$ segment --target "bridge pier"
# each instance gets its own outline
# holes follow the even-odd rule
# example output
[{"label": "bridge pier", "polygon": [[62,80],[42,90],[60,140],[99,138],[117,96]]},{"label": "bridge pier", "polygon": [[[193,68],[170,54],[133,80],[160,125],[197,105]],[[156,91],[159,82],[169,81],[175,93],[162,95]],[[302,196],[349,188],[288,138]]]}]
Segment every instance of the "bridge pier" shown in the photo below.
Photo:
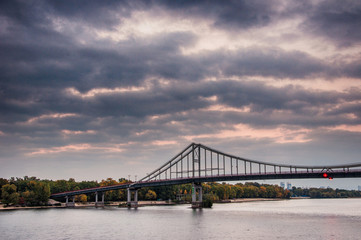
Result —
[{"label": "bridge pier", "polygon": [[104,192],[99,192],[102,194],[102,199],[100,203],[98,200],[98,193],[99,193],[97,190],[95,193],[95,207],[104,207]]},{"label": "bridge pier", "polygon": [[[193,209],[202,208],[202,200],[203,202],[202,195],[202,188],[201,183],[192,183],[192,207]],[[197,197],[197,189],[198,191],[198,200]]]},{"label": "bridge pier", "polygon": [[65,206],[68,207],[75,207],[75,196],[72,196],[72,202],[69,202],[69,196],[64,197],[66,198],[66,202]]},{"label": "bridge pier", "polygon": [[[138,206],[138,189],[133,189],[127,188],[127,204],[128,208],[137,208]],[[132,202],[132,193],[134,193],[134,199]]]}]

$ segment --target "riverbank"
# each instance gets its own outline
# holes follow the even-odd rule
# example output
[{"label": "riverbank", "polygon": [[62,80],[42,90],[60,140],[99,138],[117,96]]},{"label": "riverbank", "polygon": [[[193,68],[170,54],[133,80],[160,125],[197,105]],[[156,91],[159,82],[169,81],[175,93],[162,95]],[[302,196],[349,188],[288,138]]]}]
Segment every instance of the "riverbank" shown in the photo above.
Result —
[{"label": "riverbank", "polygon": [[[65,203],[61,203],[61,205],[59,206],[34,206],[30,207],[14,206],[4,207],[4,205],[0,203],[0,211],[15,210],[39,209],[63,208],[66,208]],[[278,201],[283,200],[285,199],[271,198],[243,198],[239,199],[235,199],[225,200],[214,202],[217,203],[239,203],[246,202],[267,201]],[[139,201],[138,204],[139,207],[146,206],[160,206],[171,205],[175,205],[178,203],[166,201]],[[95,207],[95,203],[93,202],[89,202],[91,203],[75,203],[75,208],[82,208]],[[122,206],[126,207],[126,202],[122,201],[118,202],[110,202],[105,204],[105,207],[109,206],[111,207],[115,207]],[[191,204],[189,203],[180,203],[183,204]]]},{"label": "riverbank", "polygon": [[[53,205],[49,206],[29,206],[25,207],[21,206],[12,206],[6,207],[2,204],[0,204],[0,211],[15,210],[39,209],[63,208],[66,208],[65,203],[61,203],[61,205],[57,205],[57,206]],[[139,207],[144,206],[155,206],[170,205],[174,205],[177,203],[165,201],[139,201],[138,204]],[[75,203],[75,208],[80,208],[95,207],[95,203],[94,202],[90,202],[88,203]],[[122,206],[126,207],[126,202],[122,201],[124,202],[110,202],[105,204],[105,207],[109,206],[111,207],[115,207]]]},{"label": "riverbank", "polygon": [[20,210],[35,209],[42,209],[59,208],[65,208],[65,204],[64,206],[33,206],[29,207],[15,206],[4,207],[3,205],[0,205],[0,211],[16,210]]},{"label": "riverbank", "polygon": [[233,199],[223,200],[215,202],[216,203],[238,203],[247,202],[264,201],[275,201],[286,200],[288,199],[272,198],[242,198],[238,199]]}]

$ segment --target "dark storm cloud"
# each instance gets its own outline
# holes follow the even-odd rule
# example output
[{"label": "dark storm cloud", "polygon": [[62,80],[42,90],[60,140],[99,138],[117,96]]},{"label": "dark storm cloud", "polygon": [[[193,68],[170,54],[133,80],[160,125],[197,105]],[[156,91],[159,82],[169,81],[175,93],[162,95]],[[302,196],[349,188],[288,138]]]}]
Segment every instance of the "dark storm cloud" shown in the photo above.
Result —
[{"label": "dark storm cloud", "polygon": [[[188,46],[196,41],[196,35],[186,32],[170,33],[143,39],[128,40],[116,43],[110,42],[106,43],[106,47],[100,42],[93,41],[90,46],[84,46],[78,43],[74,36],[62,34],[54,30],[45,13],[72,18],[76,21],[80,18],[86,21],[99,9],[96,16],[108,18],[117,18],[110,14],[105,13],[107,8],[118,9],[114,4],[120,8],[133,9],[126,1],[120,3],[91,1],[87,4],[81,2],[70,8],[70,4],[59,2],[20,3],[16,2],[3,2],[2,15],[7,17],[8,26],[1,36],[0,50],[3,54],[0,59],[1,65],[0,77],[2,87],[25,85],[35,87],[60,87],[73,86],[83,91],[96,87],[110,87],[140,85],[147,76],[190,81],[197,81],[204,78],[216,76],[220,73],[224,76],[261,76],[283,78],[303,78],[315,75],[333,75],[337,69],[337,75],[346,76],[359,76],[359,66],[355,63],[339,65],[336,70],[328,66],[326,62],[299,51],[286,51],[279,49],[253,47],[236,51],[216,51],[187,56],[181,55],[180,48]],[[239,15],[247,18],[248,14],[257,16],[253,11],[267,9],[261,2],[232,2],[218,9],[220,2],[208,1],[204,3],[211,9],[216,9],[215,16],[227,15],[229,20]],[[186,9],[192,9],[200,14],[206,11],[201,3],[189,2],[176,2],[172,1],[163,3],[165,7],[175,9],[183,9],[186,15]],[[221,14],[222,11],[233,11],[233,9],[245,9],[247,14]],[[246,21],[238,21],[242,24],[251,24]],[[105,22],[109,20],[98,19],[99,22]],[[138,7],[143,4],[134,4]]]},{"label": "dark storm cloud", "polygon": [[229,55],[224,55],[225,63],[221,68],[227,75],[250,76],[270,76],[278,78],[303,78],[315,74],[322,74],[327,73],[327,66],[322,60],[314,58],[304,53],[295,51],[289,52],[279,49],[269,49],[265,48],[261,49],[255,48],[246,49],[234,52]]},{"label": "dark storm cloud", "polygon": [[50,24],[49,15],[62,17],[72,21],[76,21],[86,25],[90,25],[99,28],[111,28],[115,25],[120,23],[122,19],[131,16],[132,10],[138,8],[142,9],[148,5],[139,1],[124,1],[108,0],[104,1],[88,0],[73,1],[39,0],[21,1],[17,0],[9,1],[6,0],[1,2],[0,12],[20,25],[35,28],[45,27]]},{"label": "dark storm cloud", "polygon": [[214,0],[194,1],[189,0],[181,1],[165,0],[161,2],[165,7],[174,11],[174,12],[183,14],[187,16],[206,18],[210,18],[213,22],[214,26],[222,28],[247,28],[257,26],[263,26],[269,24],[274,13],[276,13],[277,5],[276,1],[249,1],[245,0],[237,1],[228,1],[226,2]]},{"label": "dark storm cloud", "polygon": [[41,1],[17,1],[5,0],[0,2],[0,11],[1,15],[6,17],[10,20],[15,22],[16,24],[21,25],[28,27],[34,28],[41,27],[46,20],[44,16],[44,10],[47,10],[46,5]]},{"label": "dark storm cloud", "polygon": [[355,0],[339,1],[336,0],[315,2],[306,0],[300,1],[288,1],[284,2],[276,1],[227,1],[227,5],[222,1],[209,1],[162,1],[165,7],[170,9],[176,13],[194,17],[196,16],[208,19],[212,21],[214,26],[224,29],[231,29],[235,31],[241,31],[249,28],[265,26],[277,21],[285,21],[300,16],[306,19],[300,26],[303,31],[311,33],[316,36],[323,37],[342,47],[351,46],[360,42],[361,38],[361,33],[357,30],[360,28],[361,16],[361,6],[360,2]]},{"label": "dark storm cloud", "polygon": [[331,1],[322,1],[311,10],[309,14],[308,18],[304,24],[306,31],[309,30],[313,32],[313,34],[321,36],[326,38],[336,43],[338,46],[345,47],[357,44],[359,44],[361,40],[361,31],[359,31],[360,27],[361,19],[361,2],[352,0],[340,1],[333,0]]},{"label": "dark storm cloud", "polygon": [[[85,90],[91,88],[105,86],[111,87],[121,85],[137,85],[144,80],[147,75],[154,74],[167,78],[178,78],[184,75],[184,79],[190,73],[196,76],[192,78],[199,78],[197,71],[182,71],[178,69],[186,59],[182,58],[179,52],[179,46],[185,46],[192,42],[194,38],[190,33],[172,33],[161,37],[157,36],[149,40],[143,39],[136,41],[127,41],[116,44],[112,44],[113,49],[80,46],[75,42],[64,44],[60,42],[49,42],[45,43],[45,39],[40,39],[40,44],[26,41],[18,43],[6,42],[0,43],[0,47],[5,54],[1,56],[0,61],[2,64],[1,78],[10,85],[24,84],[39,87],[54,86],[74,86]],[[191,69],[191,66],[184,67]]]},{"label": "dark storm cloud", "polygon": [[[296,125],[305,127],[324,126],[331,126],[339,124],[360,124],[360,118],[351,121],[341,117],[344,112],[331,114],[324,116],[321,110],[314,110],[313,106],[321,107],[343,102],[345,98],[350,98],[349,94],[339,94],[331,92],[321,92],[309,93],[303,89],[268,87],[261,83],[247,83],[227,81],[216,83],[179,84],[161,88],[155,86],[148,91],[141,93],[125,94],[94,97],[93,99],[83,99],[60,94],[56,97],[56,93],[44,95],[39,103],[23,107],[22,114],[13,116],[13,122],[2,121],[2,132],[14,137],[7,137],[7,141],[16,144],[27,143],[31,138],[31,146],[55,146],[86,142],[91,143],[109,142],[109,136],[116,136],[117,141],[132,141],[144,142],[154,139],[155,134],[160,140],[182,135],[193,135],[216,132],[228,128],[234,124],[243,123],[253,126],[272,127],[282,124]],[[251,107],[251,112],[247,113],[207,111],[198,111],[213,104],[222,104],[226,106],[239,107],[247,106]],[[67,113],[75,113],[78,115],[62,118],[41,118],[30,123],[26,124],[29,119],[54,112]],[[79,137],[63,138],[61,131],[65,129],[73,131],[96,131],[96,134],[85,134]],[[159,120],[149,121],[148,116],[163,115]],[[211,96],[217,96],[219,100],[215,103],[206,99]],[[138,138],[134,132],[149,131]],[[273,113],[274,110],[291,111],[284,114]],[[176,128],[170,124],[173,120],[180,124]],[[294,106],[291,102],[299,102],[302,104]],[[14,114],[8,113],[7,118]],[[319,115],[315,119],[313,115]],[[23,136],[19,140],[18,136]]]},{"label": "dark storm cloud", "polygon": [[[59,131],[63,129],[75,130],[105,130],[104,126],[115,126],[109,128],[109,134],[120,131],[122,135],[128,136],[138,128],[139,124],[151,116],[158,115],[164,115],[167,117],[159,119],[153,127],[159,130],[165,127],[167,122],[175,121],[192,125],[204,125],[204,129],[199,128],[193,131],[201,133],[206,128],[211,128],[215,125],[244,123],[256,126],[276,126],[280,124],[287,124],[310,127],[319,126],[331,126],[341,124],[360,124],[360,117],[351,119],[342,116],[346,113],[354,113],[358,116],[357,104],[352,108],[344,102],[361,100],[361,92],[347,92],[341,93],[337,92],[317,91],[311,92],[304,89],[290,86],[281,88],[271,87],[259,82],[237,82],[224,80],[220,82],[174,83],[167,87],[155,85],[148,90],[143,92],[102,95],[95,97],[83,99],[79,97],[54,93],[43,97],[39,103],[24,108],[22,119],[26,120],[33,117],[54,112],[65,113],[75,113],[80,116],[61,119],[41,119],[37,121],[35,127],[31,124],[27,126],[10,128],[4,132],[17,128],[16,132],[35,131],[50,127],[55,131]],[[203,112],[199,110],[209,107],[215,104],[219,104],[236,108],[249,107],[251,112],[240,113],[234,112]],[[94,121],[100,118],[105,118],[108,124],[97,126]],[[337,110],[327,111],[337,104],[342,104]],[[206,99],[216,95],[217,101]],[[185,129],[179,129],[180,133]]]},{"label": "dark storm cloud", "polygon": [[361,4],[357,1],[321,1],[317,3],[310,1],[285,2],[275,1],[247,1],[249,0],[223,2],[214,0],[194,1],[111,1],[42,1],[38,1],[1,1],[0,13],[6,17],[5,21],[11,21],[24,30],[29,29],[40,34],[44,34],[52,24],[49,16],[63,18],[84,25],[88,25],[96,28],[111,29],[116,25],[121,24],[123,19],[131,17],[133,12],[137,10],[147,10],[161,7],[165,11],[171,11],[171,14],[186,18],[208,19],[217,27],[234,31],[266,26],[275,21],[283,21],[298,16],[303,16],[306,20],[300,25],[305,32],[311,32],[315,35],[328,38],[341,46],[349,46],[360,41],[361,36],[358,30],[361,19]]},{"label": "dark storm cloud", "polygon": [[179,47],[189,45],[194,39],[194,35],[187,33],[177,33],[164,36],[160,39],[156,37],[152,39],[121,43],[114,45],[114,50],[81,47],[76,45],[59,46],[47,45],[28,45],[22,46],[12,44],[0,43],[0,47],[8,55],[3,55],[0,59],[3,64],[0,76],[4,79],[1,83],[11,86],[27,85],[33,87],[75,87],[82,91],[86,91],[92,88],[99,87],[134,86],[140,85],[146,78],[150,77],[189,81],[198,81],[205,78],[219,75],[224,76],[260,76],[284,78],[303,78],[314,75],[329,75],[327,66],[322,60],[314,58],[300,52],[288,52],[280,50],[250,48],[233,52],[225,51],[208,52],[204,54],[185,56],[180,53]]},{"label": "dark storm cloud", "polygon": [[[103,96],[90,101],[82,101],[78,99],[63,97],[63,90],[67,87],[74,87],[83,93],[97,87],[140,86],[147,77],[169,79],[179,81],[196,82],[208,77],[221,76],[236,76],[240,77],[257,76],[284,78],[303,78],[315,75],[331,75],[333,70],[322,60],[298,51],[287,51],[273,48],[260,48],[256,47],[231,51],[218,50],[185,56],[180,51],[180,46],[188,46],[196,41],[196,35],[186,32],[179,32],[150,37],[146,39],[139,38],[115,43],[109,42],[107,46],[99,47],[100,43],[94,42],[92,46],[84,46],[79,44],[70,36],[63,35],[53,30],[44,13],[50,8],[49,13],[84,21],[98,8],[102,9],[97,15],[106,17],[97,21],[112,24],[116,23],[106,19],[115,17],[111,14],[106,14],[106,8],[98,2],[91,2],[83,8],[68,8],[69,4],[63,5],[57,2],[45,2],[39,5],[14,3],[4,7],[1,13],[9,18],[8,23],[9,27],[2,35],[0,46],[3,53],[1,57],[1,118],[3,122],[17,122],[41,115],[56,112],[64,113],[71,112],[93,117],[109,116],[113,117],[130,116],[141,118],[155,114],[174,113],[207,107],[212,104],[198,97],[218,96],[219,103],[234,107],[251,106],[253,112],[259,112],[276,109],[291,110],[295,113],[311,113],[310,105],[334,104],[338,102],[332,94],[312,93],[302,90],[269,88],[263,85],[225,81],[216,84],[200,83],[187,88],[180,82],[173,85],[173,89],[162,89],[155,80],[152,92],[148,92],[144,95]],[[260,7],[263,3],[238,2],[223,7],[210,14],[216,18],[215,24],[220,25],[223,21],[248,26],[266,23],[254,11],[259,8],[261,12],[268,7]],[[184,2],[182,6],[176,6],[185,12],[190,9],[201,16],[205,11],[199,3]],[[242,15],[246,20],[239,21],[232,9],[242,9],[250,12]],[[66,121],[58,128],[77,129],[76,124],[72,127]],[[208,6],[218,6],[220,3],[210,1]],[[176,9],[172,3],[164,3],[168,8]],[[119,7],[127,6],[127,3],[122,3]],[[342,76],[347,71],[340,70]],[[358,66],[350,65],[354,70]],[[229,13],[228,18],[223,17]]]},{"label": "dark storm cloud", "polygon": [[99,1],[95,0],[65,1],[55,1],[45,1],[50,5],[52,10],[55,15],[58,15],[75,21],[79,21],[85,24],[89,24],[98,28],[111,28],[115,25],[120,23],[122,19],[130,16],[132,12],[132,1],[121,1],[113,0]]}]

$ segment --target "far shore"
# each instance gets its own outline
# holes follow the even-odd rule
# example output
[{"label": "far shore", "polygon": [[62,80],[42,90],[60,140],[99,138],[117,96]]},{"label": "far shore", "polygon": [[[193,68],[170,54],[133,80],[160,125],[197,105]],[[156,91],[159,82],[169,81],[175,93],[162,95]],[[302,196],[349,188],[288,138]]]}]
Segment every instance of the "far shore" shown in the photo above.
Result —
[{"label": "far shore", "polygon": [[[241,198],[239,199],[233,199],[225,200],[214,202],[215,204],[220,203],[220,204],[225,203],[240,203],[245,202],[268,201],[276,201],[287,200],[289,199],[269,198]],[[30,207],[14,206],[4,207],[4,205],[0,203],[0,211],[15,210],[39,209],[65,208],[66,208],[65,203],[61,203],[61,206],[34,206]],[[191,204],[186,202],[180,203],[171,202],[167,201],[139,201],[138,204],[139,207],[146,206],[161,206],[168,205],[187,204]],[[95,203],[94,202],[90,202],[88,203],[75,203],[75,208],[80,208],[95,207]],[[109,207],[122,206],[122,204],[125,208],[126,202],[122,201],[118,202],[109,202],[105,204],[105,207],[111,206]],[[298,197],[296,198],[290,198],[293,199],[306,199],[309,197]]]}]

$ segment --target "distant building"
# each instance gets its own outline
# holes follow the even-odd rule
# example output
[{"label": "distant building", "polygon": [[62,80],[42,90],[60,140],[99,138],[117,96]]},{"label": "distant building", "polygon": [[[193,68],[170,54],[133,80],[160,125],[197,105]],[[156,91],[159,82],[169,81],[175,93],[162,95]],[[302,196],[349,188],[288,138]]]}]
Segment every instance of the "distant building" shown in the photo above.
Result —
[{"label": "distant building", "polygon": [[[280,182],[280,187],[284,189],[285,187],[285,183],[284,182]],[[359,187],[360,187],[360,186],[359,185]]]},{"label": "distant building", "polygon": [[290,182],[287,182],[287,189],[290,190],[292,189],[292,186]]},{"label": "distant building", "polygon": [[361,191],[361,186],[359,184],[358,189],[358,191]]}]

